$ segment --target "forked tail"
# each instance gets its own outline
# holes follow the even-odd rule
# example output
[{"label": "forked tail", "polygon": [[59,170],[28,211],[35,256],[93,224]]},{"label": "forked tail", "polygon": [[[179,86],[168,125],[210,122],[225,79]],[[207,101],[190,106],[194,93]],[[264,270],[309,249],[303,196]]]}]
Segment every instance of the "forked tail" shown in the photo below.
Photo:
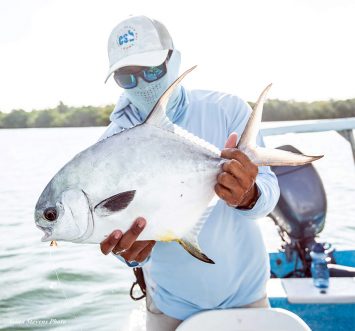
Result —
[{"label": "forked tail", "polygon": [[263,91],[257,101],[242,135],[237,145],[237,148],[244,152],[251,160],[253,162],[259,166],[294,166],[307,164],[323,157],[323,155],[319,156],[309,156],[276,149],[265,148],[256,146],[256,140],[260,127],[262,116],[263,106],[268,92],[273,84],[269,84]]}]

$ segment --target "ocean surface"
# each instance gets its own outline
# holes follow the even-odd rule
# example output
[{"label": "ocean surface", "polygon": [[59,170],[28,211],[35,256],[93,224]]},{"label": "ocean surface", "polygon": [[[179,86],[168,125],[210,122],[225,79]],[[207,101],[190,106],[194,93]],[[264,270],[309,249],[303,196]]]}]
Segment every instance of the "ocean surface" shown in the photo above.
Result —
[{"label": "ocean surface", "polygon": [[[132,311],[137,313],[142,307],[142,303],[133,302],[129,297],[129,289],[133,280],[132,272],[112,255],[105,256],[101,253],[98,245],[58,243],[58,247],[49,247],[48,243],[41,243],[42,232],[34,226],[33,213],[35,204],[44,187],[53,175],[70,159],[77,153],[97,140],[103,132],[105,128],[65,128],[0,130],[0,202],[0,330],[126,330]],[[323,181],[327,195],[328,207],[326,226],[320,238],[330,242],[338,249],[354,248],[355,236],[355,169],[350,146],[341,136],[334,132],[324,132],[311,134],[290,134],[266,137],[266,145],[272,147],[287,144],[292,144],[306,154],[322,154],[326,156],[314,164]],[[259,221],[269,250],[276,250],[280,243],[274,225],[267,217]]]}]

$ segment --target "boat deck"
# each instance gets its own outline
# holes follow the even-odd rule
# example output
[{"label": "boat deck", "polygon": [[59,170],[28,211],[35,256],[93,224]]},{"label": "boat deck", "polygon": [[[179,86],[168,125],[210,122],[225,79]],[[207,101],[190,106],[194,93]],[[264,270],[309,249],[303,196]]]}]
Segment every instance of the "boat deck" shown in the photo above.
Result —
[{"label": "boat deck", "polygon": [[[312,278],[273,278],[269,281],[267,290],[271,306],[274,308],[281,308],[286,309],[294,313],[303,319],[309,326],[314,331],[320,330],[325,331],[350,331],[355,330],[355,277],[330,277],[329,288],[325,291],[321,291],[313,286]],[[273,274],[282,277],[290,273],[290,271],[295,270],[295,264],[299,263],[293,259],[287,261],[284,253],[270,253],[271,269]],[[337,263],[346,266],[355,267],[355,250],[347,251],[334,251],[334,257]]]}]

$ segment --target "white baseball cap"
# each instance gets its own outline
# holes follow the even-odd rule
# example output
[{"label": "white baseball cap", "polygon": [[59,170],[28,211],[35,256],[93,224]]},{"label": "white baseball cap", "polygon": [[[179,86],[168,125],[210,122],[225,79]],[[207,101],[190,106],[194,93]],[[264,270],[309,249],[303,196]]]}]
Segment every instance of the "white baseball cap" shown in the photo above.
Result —
[{"label": "white baseball cap", "polygon": [[126,66],[158,66],[164,62],[168,54],[169,50],[173,49],[173,43],[170,34],[164,25],[158,21],[149,18],[145,16],[132,16],[118,24],[112,31],[109,37],[108,44],[109,68],[105,83],[114,71]]}]

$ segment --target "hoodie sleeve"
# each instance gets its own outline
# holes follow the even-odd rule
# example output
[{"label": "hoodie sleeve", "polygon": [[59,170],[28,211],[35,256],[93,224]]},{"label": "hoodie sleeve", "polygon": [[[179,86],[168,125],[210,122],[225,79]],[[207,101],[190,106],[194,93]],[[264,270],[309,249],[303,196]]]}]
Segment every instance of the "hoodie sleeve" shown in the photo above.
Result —
[{"label": "hoodie sleeve", "polygon": [[149,256],[143,261],[142,262],[132,261],[129,262],[125,260],[122,256],[118,255],[116,255],[112,253],[112,255],[116,257],[119,260],[127,265],[128,267],[133,268],[138,267],[142,267],[150,260],[150,256]]}]

